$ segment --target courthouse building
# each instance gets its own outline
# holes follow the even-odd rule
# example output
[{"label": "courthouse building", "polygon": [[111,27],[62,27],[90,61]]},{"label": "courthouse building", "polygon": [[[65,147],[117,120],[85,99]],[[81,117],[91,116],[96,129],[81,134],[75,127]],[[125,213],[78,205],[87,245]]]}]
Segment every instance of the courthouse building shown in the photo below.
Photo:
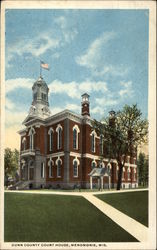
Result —
[{"label": "courthouse building", "polygon": [[[41,76],[34,84],[32,88],[33,96],[32,104],[27,117],[23,122],[25,128],[19,131],[21,137],[20,160],[20,178],[19,189],[32,188],[74,188],[78,186],[82,188],[95,188],[93,187],[107,188],[116,187],[117,183],[119,166],[114,159],[109,164],[107,159],[101,157],[103,150],[103,139],[102,135],[98,135],[92,128],[91,122],[93,121],[90,115],[90,108],[89,95],[85,93],[82,96],[82,101],[80,106],[81,114],[77,114],[68,110],[64,110],[52,116],[49,108],[48,95],[49,90],[47,84]],[[122,188],[126,188],[137,187],[137,173],[136,156],[134,157],[127,157],[127,161],[123,169],[122,184]],[[114,117],[114,112],[110,112],[110,117]]]}]

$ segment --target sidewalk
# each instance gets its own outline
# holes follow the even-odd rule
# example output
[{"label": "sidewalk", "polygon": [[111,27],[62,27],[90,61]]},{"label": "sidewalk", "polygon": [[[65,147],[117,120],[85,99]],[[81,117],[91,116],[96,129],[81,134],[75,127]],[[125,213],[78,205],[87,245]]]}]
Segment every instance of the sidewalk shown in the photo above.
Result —
[{"label": "sidewalk", "polygon": [[87,193],[82,196],[86,199],[112,220],[129,233],[141,242],[143,242],[147,241],[148,232],[148,228],[143,225],[125,214],[116,209],[115,208],[94,196],[91,194]]}]

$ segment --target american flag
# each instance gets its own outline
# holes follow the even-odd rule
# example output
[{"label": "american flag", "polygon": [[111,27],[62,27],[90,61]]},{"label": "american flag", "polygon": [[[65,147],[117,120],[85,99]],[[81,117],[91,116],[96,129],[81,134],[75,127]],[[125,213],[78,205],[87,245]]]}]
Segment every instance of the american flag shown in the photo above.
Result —
[{"label": "american flag", "polygon": [[42,68],[49,70],[49,65],[48,64],[43,62],[42,60],[40,63],[40,64]]}]

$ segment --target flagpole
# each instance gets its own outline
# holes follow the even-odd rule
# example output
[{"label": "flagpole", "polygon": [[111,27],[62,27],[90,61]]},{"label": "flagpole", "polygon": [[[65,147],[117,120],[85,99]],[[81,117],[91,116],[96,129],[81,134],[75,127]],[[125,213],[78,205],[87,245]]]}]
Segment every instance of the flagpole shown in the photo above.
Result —
[{"label": "flagpole", "polygon": [[42,77],[41,74],[41,69],[42,71],[41,66],[41,60],[40,62],[40,77]]}]

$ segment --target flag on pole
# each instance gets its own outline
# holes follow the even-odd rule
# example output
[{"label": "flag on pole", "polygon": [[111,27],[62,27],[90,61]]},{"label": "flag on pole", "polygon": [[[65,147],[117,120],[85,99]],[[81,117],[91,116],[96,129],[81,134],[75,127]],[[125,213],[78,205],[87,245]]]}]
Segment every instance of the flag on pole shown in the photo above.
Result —
[{"label": "flag on pole", "polygon": [[49,65],[48,64],[43,62],[44,61],[40,61],[40,63],[41,67],[47,70],[49,70]]}]

